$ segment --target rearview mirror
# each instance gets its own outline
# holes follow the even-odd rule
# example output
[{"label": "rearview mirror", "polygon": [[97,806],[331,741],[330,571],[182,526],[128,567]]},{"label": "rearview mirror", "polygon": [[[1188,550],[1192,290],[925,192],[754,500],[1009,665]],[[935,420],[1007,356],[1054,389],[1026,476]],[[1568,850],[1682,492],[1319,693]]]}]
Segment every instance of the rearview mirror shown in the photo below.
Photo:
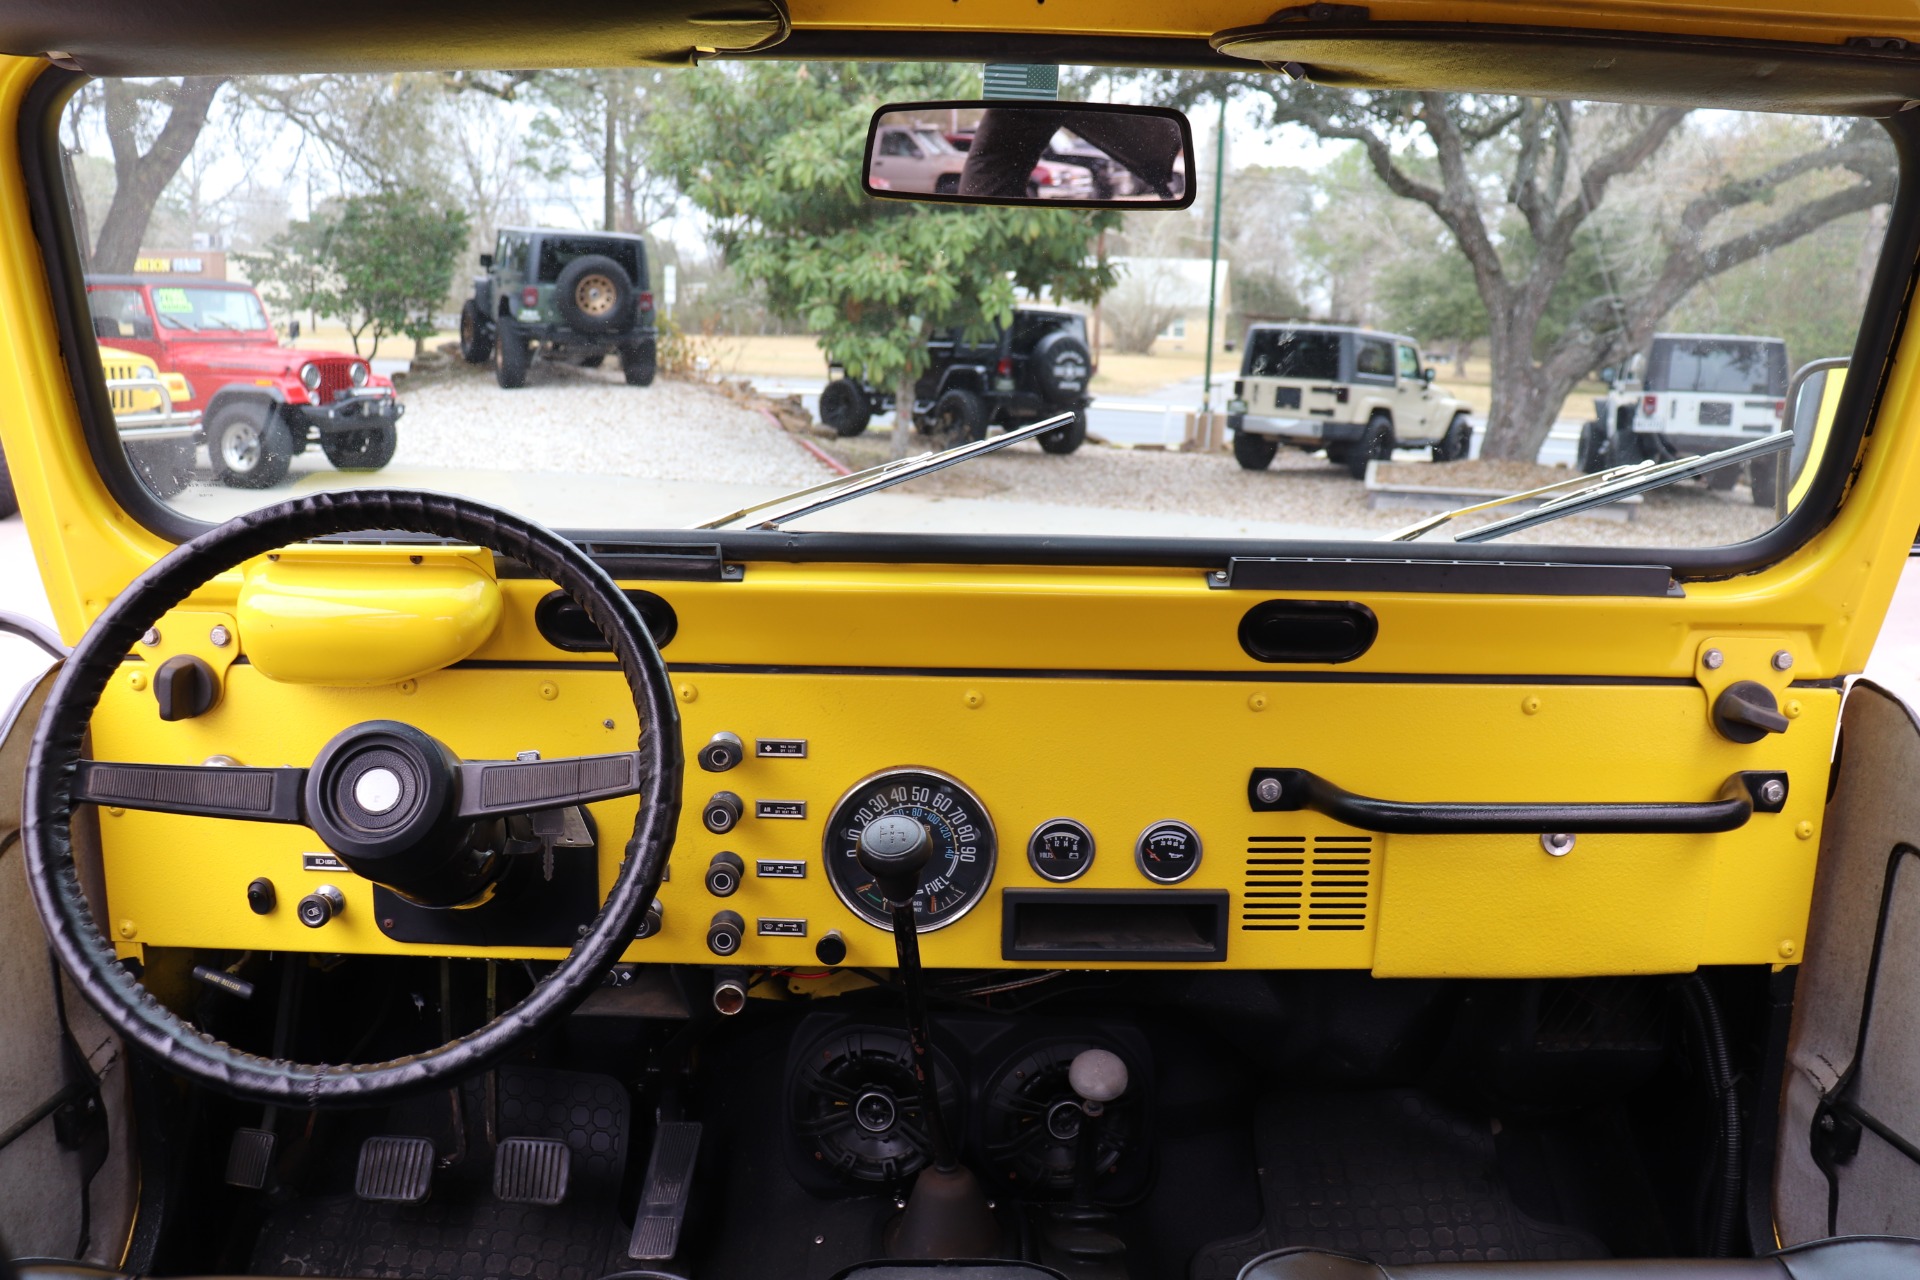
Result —
[{"label": "rearview mirror", "polygon": [[1183,114],[1172,109],[1101,104],[1066,104],[1050,101],[956,101],[886,105],[875,112],[869,129],[862,187],[875,197],[933,202],[1005,205],[1042,205],[1067,208],[1184,209],[1194,201],[1192,129]]}]

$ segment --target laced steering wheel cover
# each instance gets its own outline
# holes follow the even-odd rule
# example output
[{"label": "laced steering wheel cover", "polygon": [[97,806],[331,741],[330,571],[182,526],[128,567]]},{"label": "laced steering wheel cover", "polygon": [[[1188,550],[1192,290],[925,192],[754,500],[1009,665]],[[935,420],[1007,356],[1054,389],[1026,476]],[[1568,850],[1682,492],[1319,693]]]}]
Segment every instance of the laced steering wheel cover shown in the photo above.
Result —
[{"label": "laced steering wheel cover", "polygon": [[[314,495],[242,515],[176,548],[135,579],[95,620],[59,674],[31,743],[26,773],[22,841],[28,883],[54,952],[79,991],[128,1041],[176,1072],[233,1097],[296,1108],[367,1105],[451,1079],[492,1063],[578,1004],[631,941],[642,913],[658,891],[679,817],[683,765],[678,718],[668,672],[636,607],[604,571],[575,546],[542,526],[478,502],[446,495],[393,490],[359,490]],[[103,689],[145,631],[206,581],[260,555],[301,540],[368,530],[406,531],[476,544],[519,561],[565,590],[608,643],[629,686],[641,723],[639,808],[620,872],[594,923],[559,965],[521,1002],[481,1028],[424,1054],[371,1064],[305,1064],[248,1054],[207,1035],[163,1007],[116,958],[113,944],[95,921],[78,875],[71,837],[72,797],[83,742]]]}]

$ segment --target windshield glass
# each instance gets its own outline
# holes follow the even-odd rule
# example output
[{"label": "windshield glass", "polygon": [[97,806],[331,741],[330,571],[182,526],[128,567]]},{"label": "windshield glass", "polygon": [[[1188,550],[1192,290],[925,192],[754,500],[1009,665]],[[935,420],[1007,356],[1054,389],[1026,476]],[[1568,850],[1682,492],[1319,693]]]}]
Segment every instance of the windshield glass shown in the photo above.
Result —
[{"label": "windshield glass", "polygon": [[162,285],[151,288],[152,305],[160,327],[174,330],[232,332],[265,330],[269,327],[263,308],[254,294],[247,290]]},{"label": "windshield glass", "polygon": [[[371,484],[467,493],[570,531],[683,530],[886,462],[1064,417],[1059,429],[792,522],[798,555],[809,532],[1244,540],[1380,540],[1431,513],[1622,466],[1712,453],[1781,431],[1788,373],[1808,361],[1852,354],[1900,175],[1888,134],[1873,121],[1452,94],[1410,114],[1401,95],[1241,74],[1059,67],[1061,99],[1180,107],[1191,117],[1196,172],[1174,175],[1196,197],[1185,211],[1135,208],[1153,194],[1130,169],[1063,132],[1032,166],[1028,195],[1113,208],[995,208],[875,199],[860,188],[871,114],[883,103],[929,103],[873,139],[875,189],[952,194],[982,118],[983,67],[965,64],[714,62],[693,73],[662,68],[159,79],[84,84],[59,120],[68,197],[98,340],[185,377],[199,425],[191,441],[127,442],[123,464],[175,512],[209,522],[295,495]],[[1706,548],[1751,540],[1782,520],[1817,447],[1721,469],[1517,534],[1501,544]],[[1496,517],[1472,515],[1423,536],[1442,541]]]}]

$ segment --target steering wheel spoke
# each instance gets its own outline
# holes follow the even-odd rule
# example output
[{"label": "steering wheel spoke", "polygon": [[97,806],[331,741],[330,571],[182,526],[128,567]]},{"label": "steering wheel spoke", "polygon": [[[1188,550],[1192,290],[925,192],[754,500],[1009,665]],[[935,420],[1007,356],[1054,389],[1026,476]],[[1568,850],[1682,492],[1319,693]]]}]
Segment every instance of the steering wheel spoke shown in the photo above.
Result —
[{"label": "steering wheel spoke", "polygon": [[241,820],[297,824],[305,822],[302,794],[309,770],[295,767],[263,768],[236,766],[180,766],[79,760],[73,795],[75,801],[127,809]]},{"label": "steering wheel spoke", "polygon": [[534,761],[475,761],[458,764],[460,800],[456,817],[464,821],[561,808],[636,794],[643,789],[645,777],[642,759],[638,751]]}]

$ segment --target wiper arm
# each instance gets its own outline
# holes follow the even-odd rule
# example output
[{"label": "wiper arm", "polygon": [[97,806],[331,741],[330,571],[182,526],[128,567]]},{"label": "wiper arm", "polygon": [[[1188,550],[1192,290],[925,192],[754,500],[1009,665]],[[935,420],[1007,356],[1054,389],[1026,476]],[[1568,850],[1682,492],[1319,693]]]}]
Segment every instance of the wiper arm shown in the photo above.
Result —
[{"label": "wiper arm", "polygon": [[1596,484],[1648,469],[1657,464],[1645,461],[1629,466],[1614,468],[1598,473],[1580,473],[1544,486],[1512,493],[1437,513],[1387,535],[1385,541],[1412,541],[1458,518],[1542,495],[1576,488],[1584,490]]},{"label": "wiper arm", "polygon": [[761,517],[750,527],[768,530],[780,528],[784,523],[827,509],[1047,433],[1072,422],[1072,412],[1063,412],[1005,433],[1000,436],[884,463],[846,476],[778,496],[695,526],[700,529],[720,529],[757,515]]},{"label": "wiper arm", "polygon": [[1585,512],[1616,501],[1727,467],[1766,457],[1790,448],[1795,440],[1791,432],[1779,432],[1704,456],[1692,456],[1664,463],[1634,468],[1615,478],[1607,478],[1542,504],[1536,508],[1456,535],[1453,541],[1467,543],[1485,542],[1544,523]]}]

